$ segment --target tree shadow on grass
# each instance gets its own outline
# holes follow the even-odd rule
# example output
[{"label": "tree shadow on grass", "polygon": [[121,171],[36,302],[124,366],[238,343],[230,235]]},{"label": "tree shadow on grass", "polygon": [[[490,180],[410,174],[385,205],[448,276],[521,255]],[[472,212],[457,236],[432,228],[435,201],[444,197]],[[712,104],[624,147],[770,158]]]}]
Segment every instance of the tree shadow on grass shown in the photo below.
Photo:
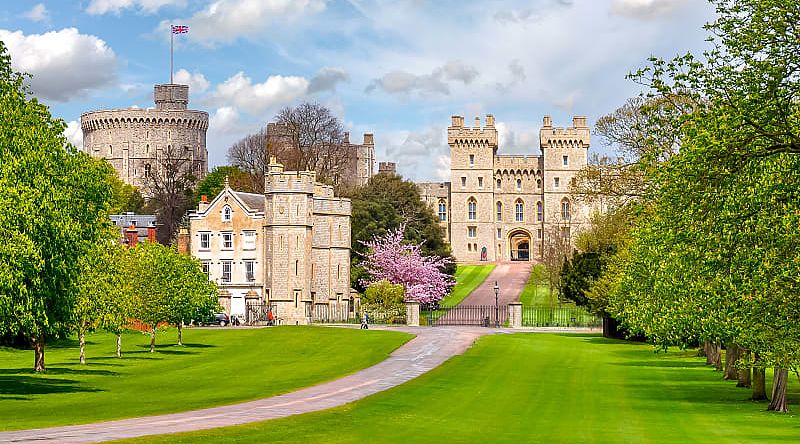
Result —
[{"label": "tree shadow on grass", "polygon": [[[88,392],[97,392],[103,390],[86,387],[82,387],[79,381],[71,379],[49,378],[24,375],[18,375],[8,376],[2,375],[0,378],[0,399],[9,399],[26,400],[31,399],[20,395],[37,395],[59,393]],[[7,397],[3,395],[17,395]]]},{"label": "tree shadow on grass", "polygon": [[[201,348],[199,347],[189,346],[185,344],[183,346],[179,346],[176,344],[167,344],[163,345],[156,345],[154,355],[161,354],[177,355],[181,355],[198,354],[199,352],[188,350],[182,349],[185,348],[189,349],[192,348]],[[136,346],[141,349],[143,350],[128,352],[130,353],[150,353],[150,344]]]},{"label": "tree shadow on grass", "polygon": [[[48,366],[46,369],[45,375],[64,375],[68,374],[75,375],[92,375],[115,376],[119,373],[108,370],[84,368],[73,368]],[[0,375],[9,375],[30,374],[34,373],[30,367],[22,368],[0,369]]]}]

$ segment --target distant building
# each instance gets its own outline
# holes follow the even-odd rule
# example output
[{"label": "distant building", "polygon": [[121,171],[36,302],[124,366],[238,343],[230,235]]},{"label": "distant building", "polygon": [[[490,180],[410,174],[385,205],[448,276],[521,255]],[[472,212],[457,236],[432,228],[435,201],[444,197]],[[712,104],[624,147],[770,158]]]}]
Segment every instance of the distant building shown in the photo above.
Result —
[{"label": "distant building", "polygon": [[451,151],[451,181],[440,183],[418,183],[420,194],[437,215],[451,245],[454,257],[459,261],[496,261],[535,260],[541,257],[543,242],[546,237],[556,235],[572,239],[578,231],[588,223],[590,208],[573,200],[570,195],[570,186],[577,172],[587,165],[587,152],[590,145],[590,130],[585,117],[574,117],[571,127],[561,128],[553,127],[550,116],[544,117],[539,139],[541,154],[511,155],[498,154],[498,138],[494,117],[488,114],[483,128],[476,117],[474,127],[465,127],[463,116],[453,116],[451,125],[448,129],[448,141]]},{"label": "distant building", "polygon": [[379,173],[392,174],[396,174],[396,163],[394,162],[379,162],[378,174]]},{"label": "distant building", "polygon": [[155,226],[156,216],[152,215],[143,215],[130,212],[124,214],[114,215],[110,215],[111,222],[120,229],[120,242],[126,245],[134,246],[138,243],[146,241],[156,242],[156,228]]},{"label": "distant building", "polygon": [[123,182],[139,188],[147,197],[146,178],[152,174],[159,174],[165,152],[183,160],[183,168],[195,176],[198,182],[208,174],[208,155],[206,147],[206,133],[208,126],[208,112],[187,109],[188,101],[188,85],[164,84],[154,86],[154,99],[156,107],[147,109],[132,108],[91,111],[81,114],[81,125],[84,141],[84,151],[94,157],[106,159],[114,168]]},{"label": "distant building", "polygon": [[192,255],[198,258],[211,279],[218,283],[220,303],[230,315],[248,318],[248,311],[255,307],[268,306],[279,320],[291,324],[309,324],[314,318],[333,319],[346,319],[352,316],[357,301],[350,293],[350,223],[351,205],[350,200],[334,197],[333,187],[317,183],[314,171],[287,172],[273,160],[266,177],[264,195],[234,191],[226,184],[224,190],[210,202],[202,202],[195,213],[190,214],[188,248]]}]

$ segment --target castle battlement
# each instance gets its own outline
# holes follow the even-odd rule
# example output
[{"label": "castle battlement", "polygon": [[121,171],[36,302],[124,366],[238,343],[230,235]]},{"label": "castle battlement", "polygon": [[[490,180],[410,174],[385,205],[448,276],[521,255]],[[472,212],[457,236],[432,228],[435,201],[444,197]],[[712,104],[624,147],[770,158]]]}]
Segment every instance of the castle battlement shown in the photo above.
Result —
[{"label": "castle battlement", "polygon": [[541,148],[577,148],[581,147],[589,149],[590,143],[590,129],[587,124],[587,118],[584,116],[577,116],[573,117],[573,127],[553,127],[551,117],[546,115],[543,120],[543,126],[540,130],[540,138]]},{"label": "castle battlement", "polygon": [[270,171],[265,178],[265,192],[297,192],[309,194],[313,194],[317,185],[315,172],[311,171],[283,172],[284,171]]},{"label": "castle battlement", "polygon": [[497,148],[497,131],[495,124],[494,116],[487,113],[486,120],[486,125],[481,128],[480,117],[475,117],[475,127],[464,127],[464,117],[456,115],[452,116],[451,126],[448,129],[448,144],[452,145],[455,144],[485,144],[495,149]]}]

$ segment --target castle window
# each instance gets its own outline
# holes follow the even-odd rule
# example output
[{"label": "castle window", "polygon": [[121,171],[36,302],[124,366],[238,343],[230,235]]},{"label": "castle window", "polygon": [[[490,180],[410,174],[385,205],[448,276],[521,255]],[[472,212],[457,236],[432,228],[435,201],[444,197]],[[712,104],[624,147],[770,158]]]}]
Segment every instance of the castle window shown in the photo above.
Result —
[{"label": "castle window", "polygon": [[569,156],[565,155],[563,157],[563,166],[568,166],[568,157]]},{"label": "castle window", "polygon": [[470,167],[473,167],[475,162],[475,158],[474,154],[470,154],[469,157],[469,161]]},{"label": "castle window", "polygon": [[542,182],[541,179],[537,179],[537,189],[541,189]]},{"label": "castle window", "polygon": [[244,263],[245,265],[246,279],[249,283],[255,281],[254,266],[254,261],[252,260],[245,260]]},{"label": "castle window", "polygon": [[554,188],[558,189],[559,187],[560,181],[559,177],[555,177],[554,180]]},{"label": "castle window", "polygon": [[476,227],[472,226],[470,227],[468,227],[468,237],[471,238],[475,238],[476,236]]},{"label": "castle window", "polygon": [[208,232],[201,232],[200,235],[200,249],[203,250],[209,250],[210,248],[210,233]]},{"label": "castle window", "polygon": [[483,188],[483,177],[478,177],[478,186],[479,188]]},{"label": "castle window", "polygon": [[462,188],[466,187],[466,177],[463,177],[462,175],[461,180],[461,186]]},{"label": "castle window", "polygon": [[223,249],[228,250],[234,249],[233,248],[233,233],[229,232],[224,232],[223,234],[222,232],[223,245]]},{"label": "castle window", "polygon": [[570,203],[567,199],[563,199],[561,203],[561,214],[562,220],[569,221],[570,219]]},{"label": "castle window", "polygon": [[521,190],[522,186],[521,185],[522,182],[521,179],[517,179],[516,182],[516,188],[517,190]]},{"label": "castle window", "polygon": [[231,281],[232,269],[232,262],[229,260],[225,260],[227,261],[222,261],[222,282],[225,283],[230,283]]},{"label": "castle window", "polygon": [[496,218],[497,222],[501,222],[502,220],[502,211],[503,207],[502,202],[498,201],[496,204]]},{"label": "castle window", "polygon": [[502,235],[502,230],[501,228],[497,228],[497,239],[501,239]]},{"label": "castle window", "polygon": [[471,197],[468,201],[468,220],[476,220],[476,213],[477,203],[475,199]]},{"label": "castle window", "polygon": [[148,143],[146,146],[146,154],[149,154],[150,150],[149,144]]},{"label": "castle window", "polygon": [[144,173],[145,177],[150,177],[151,171],[151,165],[149,164],[145,164],[144,167]]},{"label": "castle window", "polygon": [[540,222],[543,220],[543,207],[542,202],[537,202],[537,221]]},{"label": "castle window", "polygon": [[113,155],[113,149],[112,145],[109,145],[109,154],[110,156]]},{"label": "castle window", "polygon": [[543,236],[543,232],[542,229],[538,229],[537,232],[537,238],[541,240]]},{"label": "castle window", "polygon": [[226,205],[223,209],[222,216],[222,220],[227,222],[231,221],[232,217],[232,211],[230,207],[231,206]]},{"label": "castle window", "polygon": [[496,182],[496,186],[499,190],[501,187],[501,179],[497,179]]},{"label": "castle window", "polygon": [[518,222],[523,222],[524,220],[524,204],[522,200],[518,199],[515,204],[515,220]]},{"label": "castle window", "polygon": [[446,204],[444,200],[440,200],[439,203],[438,210],[439,220],[443,222],[447,220],[447,209]]},{"label": "castle window", "polygon": [[299,274],[299,260],[296,260],[295,263],[295,276],[298,276]]}]

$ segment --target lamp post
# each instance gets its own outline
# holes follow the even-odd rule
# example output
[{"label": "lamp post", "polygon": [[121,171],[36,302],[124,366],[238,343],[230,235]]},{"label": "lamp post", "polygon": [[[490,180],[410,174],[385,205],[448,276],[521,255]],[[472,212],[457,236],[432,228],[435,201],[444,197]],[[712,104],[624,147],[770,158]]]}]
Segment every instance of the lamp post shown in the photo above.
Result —
[{"label": "lamp post", "polygon": [[496,307],[495,305],[496,310],[495,327],[498,328],[499,326],[499,307],[498,300],[499,290],[499,286],[497,281],[496,280],[493,288],[495,293],[495,297]]}]

